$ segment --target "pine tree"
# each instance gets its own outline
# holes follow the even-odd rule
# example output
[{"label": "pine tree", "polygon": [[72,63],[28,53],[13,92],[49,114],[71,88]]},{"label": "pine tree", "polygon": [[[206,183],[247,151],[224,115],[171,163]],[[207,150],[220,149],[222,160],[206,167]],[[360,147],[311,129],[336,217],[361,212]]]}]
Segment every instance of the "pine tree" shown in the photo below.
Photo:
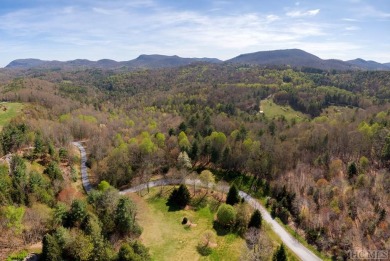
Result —
[{"label": "pine tree", "polygon": [[42,248],[41,260],[46,261],[58,261],[62,260],[61,255],[61,250],[59,245],[54,236],[47,234],[43,237]]},{"label": "pine tree", "polygon": [[85,202],[79,199],[77,199],[72,202],[71,209],[69,214],[69,218],[72,225],[76,226],[82,223],[87,214],[87,206]]},{"label": "pine tree", "polygon": [[186,186],[182,184],[180,186],[178,190],[177,199],[177,205],[184,207],[189,203],[190,199],[190,194]]},{"label": "pine tree", "polygon": [[131,232],[133,228],[135,220],[134,219],[135,206],[134,205],[130,200],[130,199],[126,197],[121,197],[123,198],[120,198],[116,209],[115,218],[117,229],[123,234],[127,234]]},{"label": "pine tree", "polygon": [[273,261],[286,261],[288,260],[287,257],[285,249],[283,242],[278,249],[276,251],[273,256]]},{"label": "pine tree", "polygon": [[175,205],[181,208],[183,208],[189,203],[190,199],[190,194],[187,187],[185,185],[181,184],[179,188],[173,190],[168,200],[168,204],[173,205]]},{"label": "pine tree", "polygon": [[36,138],[35,136],[34,147],[34,152],[35,156],[38,156],[43,152],[44,148],[44,143],[40,134],[37,134]]},{"label": "pine tree", "polygon": [[348,176],[350,179],[354,177],[357,173],[357,167],[355,163],[356,162],[351,162],[348,166],[347,173],[348,171]]},{"label": "pine tree", "polygon": [[239,192],[236,186],[234,185],[232,185],[229,190],[226,200],[226,204],[233,205],[240,202]]},{"label": "pine tree", "polygon": [[256,209],[253,213],[250,220],[248,224],[248,228],[253,227],[260,229],[262,224],[262,216],[259,210]]}]

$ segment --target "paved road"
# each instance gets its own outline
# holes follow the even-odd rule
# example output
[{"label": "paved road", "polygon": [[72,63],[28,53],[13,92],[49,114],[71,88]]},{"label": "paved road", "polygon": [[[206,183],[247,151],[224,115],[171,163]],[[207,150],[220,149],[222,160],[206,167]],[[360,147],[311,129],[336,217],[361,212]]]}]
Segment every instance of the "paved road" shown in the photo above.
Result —
[{"label": "paved road", "polygon": [[87,160],[86,152],[84,148],[80,142],[72,142],[72,144],[76,146],[80,151],[81,157],[81,169],[82,183],[84,188],[87,193],[92,189],[92,187],[89,181],[86,164]]},{"label": "paved road", "polygon": [[[280,237],[284,244],[296,254],[301,260],[308,261],[318,261],[322,260],[300,243],[285,230],[280,224],[275,221],[264,207],[255,199],[243,191],[239,191],[239,195],[244,198],[246,202],[254,208],[259,210],[261,213],[263,218],[270,226],[274,231]],[[180,184],[184,183],[188,185],[194,185],[194,181],[197,186],[207,187],[200,180],[182,179],[159,179],[161,180],[151,181],[147,183],[141,184],[125,190],[120,191],[120,194],[133,193],[147,188],[148,187],[154,187],[164,185],[171,185]],[[74,145],[78,147],[81,153],[81,170],[84,188],[88,193],[91,189],[91,186],[89,182],[85,164],[86,162],[86,154],[85,150],[82,145],[78,142],[73,142]],[[226,191],[230,188],[227,186],[220,186],[215,189],[223,191]],[[211,188],[211,185],[208,186]]]}]

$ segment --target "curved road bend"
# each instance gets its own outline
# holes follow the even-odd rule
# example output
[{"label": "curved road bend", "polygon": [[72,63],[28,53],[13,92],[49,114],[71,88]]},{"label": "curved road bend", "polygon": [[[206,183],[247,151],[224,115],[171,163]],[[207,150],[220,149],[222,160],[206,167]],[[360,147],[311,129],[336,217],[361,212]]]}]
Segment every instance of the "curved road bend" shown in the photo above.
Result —
[{"label": "curved road bend", "polygon": [[[263,218],[270,226],[274,231],[281,239],[286,246],[298,256],[301,260],[308,261],[320,261],[321,259],[300,243],[285,230],[280,224],[275,221],[264,207],[255,199],[243,191],[239,191],[239,195],[244,198],[246,202],[254,208],[259,210],[261,213]],[[179,179],[159,179],[161,180],[152,181],[142,184],[136,186],[119,192],[122,194],[137,192],[148,187],[154,187],[164,185],[175,185],[179,184],[184,183],[188,185],[193,185],[194,180],[188,179],[183,180]],[[86,163],[87,159],[85,150],[80,142],[72,142],[80,150],[81,156],[81,168],[82,182],[87,194],[92,188],[88,178]],[[196,185],[199,186],[206,187],[200,180],[196,180]],[[221,190],[227,191],[225,190],[229,188],[229,186],[217,188]]]}]

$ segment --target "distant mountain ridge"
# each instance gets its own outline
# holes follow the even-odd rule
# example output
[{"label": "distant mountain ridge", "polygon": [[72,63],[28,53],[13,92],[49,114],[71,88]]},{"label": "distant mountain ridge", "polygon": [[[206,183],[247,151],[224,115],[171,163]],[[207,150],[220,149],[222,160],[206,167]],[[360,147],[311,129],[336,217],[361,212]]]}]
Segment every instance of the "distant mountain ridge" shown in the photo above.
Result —
[{"label": "distant mountain ridge", "polygon": [[360,58],[353,60],[345,61],[334,59],[322,59],[312,54],[299,49],[288,49],[284,50],[264,51],[242,54],[229,60],[223,61],[216,58],[185,58],[175,55],[171,56],[154,54],[148,55],[143,54],[135,59],[127,61],[116,61],[108,59],[104,59],[96,61],[92,61],[84,59],[79,59],[68,61],[45,61],[37,59],[21,59],[15,60],[8,64],[5,68],[15,68],[24,69],[39,68],[46,69],[61,68],[59,69],[86,68],[116,69],[120,68],[135,69],[148,69],[165,68],[183,66],[198,62],[213,63],[222,63],[256,65],[267,66],[267,65],[278,66],[306,67],[327,70],[390,70],[390,63],[383,64],[373,61],[366,61]]},{"label": "distant mountain ridge", "polygon": [[92,61],[84,59],[79,59],[68,61],[47,61],[36,59],[17,59],[8,64],[5,68],[17,68],[21,69],[40,68],[46,69],[53,68],[65,68],[63,69],[72,68],[91,68],[114,69],[125,67],[130,69],[141,68],[146,68],[151,69],[158,68],[175,67],[187,65],[197,62],[217,63],[221,63],[222,61],[215,58],[184,58],[174,55],[175,56],[157,55],[145,55],[143,54],[133,60],[127,61],[120,61],[120,62],[108,59],[104,59],[96,61]]},{"label": "distant mountain ridge", "polygon": [[353,60],[346,61],[349,63],[361,67],[366,68],[372,70],[389,70],[390,68],[390,64],[383,64],[373,61],[367,61],[360,58]]},{"label": "distant mountain ridge", "polygon": [[[243,54],[226,61],[232,63],[256,65],[288,65],[294,67],[307,67],[328,70],[334,69],[339,70],[390,70],[390,67],[382,64],[370,61],[365,61],[360,58],[361,62],[353,62],[357,60],[345,61],[334,59],[322,59],[314,55],[299,49],[287,49],[285,50],[265,51]],[[373,63],[375,63],[379,66],[374,66]]]}]

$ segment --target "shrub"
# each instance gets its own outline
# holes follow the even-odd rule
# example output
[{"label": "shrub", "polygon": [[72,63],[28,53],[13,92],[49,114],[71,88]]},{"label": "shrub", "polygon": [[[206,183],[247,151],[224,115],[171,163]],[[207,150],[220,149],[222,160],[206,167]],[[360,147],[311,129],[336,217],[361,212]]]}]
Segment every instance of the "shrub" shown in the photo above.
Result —
[{"label": "shrub", "polygon": [[223,204],[218,208],[217,215],[217,219],[220,224],[224,226],[230,226],[234,224],[236,219],[236,211],[233,206],[227,204]]},{"label": "shrub", "polygon": [[71,168],[71,178],[73,182],[76,182],[78,177],[76,168],[73,166]]},{"label": "shrub", "polygon": [[110,188],[110,184],[106,181],[104,180],[99,183],[97,188],[98,190],[103,192]]},{"label": "shrub", "polygon": [[235,227],[237,232],[239,235],[243,235],[246,233],[249,221],[250,221],[251,213],[251,212],[250,208],[248,204],[240,203],[242,204],[237,204],[235,207],[237,213],[236,216],[236,223]]},{"label": "shrub", "polygon": [[5,260],[8,261],[21,261],[26,260],[24,259],[28,256],[28,252],[25,250],[23,250],[17,253],[12,254]]},{"label": "shrub", "polygon": [[129,244],[130,243],[124,243],[121,247],[118,254],[118,261],[130,261],[139,260],[146,261],[151,260],[149,253],[147,248],[137,241],[136,241]]},{"label": "shrub", "polygon": [[198,253],[203,256],[207,256],[211,254],[212,252],[212,251],[211,247],[207,246],[205,246],[198,244],[197,249]]},{"label": "shrub", "polygon": [[211,254],[212,250],[211,245],[216,243],[216,235],[214,231],[208,230],[202,234],[199,242],[197,248],[198,251],[202,256],[206,256]]}]

